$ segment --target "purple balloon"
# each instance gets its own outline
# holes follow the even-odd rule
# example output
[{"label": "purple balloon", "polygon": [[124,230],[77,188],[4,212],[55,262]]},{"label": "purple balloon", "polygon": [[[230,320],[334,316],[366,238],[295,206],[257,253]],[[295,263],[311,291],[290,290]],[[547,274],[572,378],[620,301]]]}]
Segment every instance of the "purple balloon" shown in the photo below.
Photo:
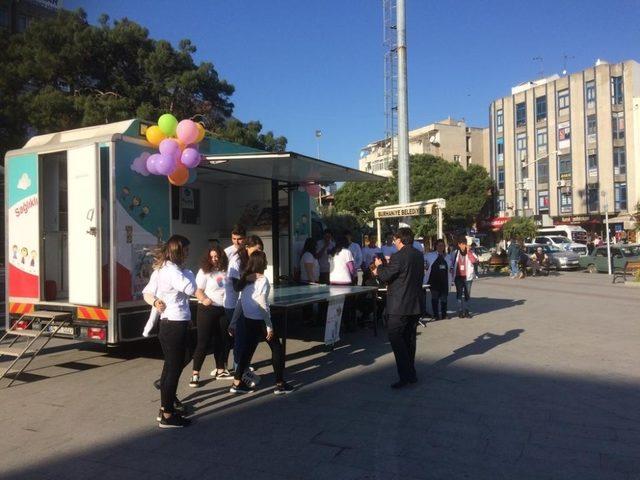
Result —
[{"label": "purple balloon", "polygon": [[159,154],[152,154],[154,155],[150,155],[146,162],[146,167],[149,172],[150,173],[154,175],[159,175],[160,174],[157,169],[157,163],[159,159],[162,156]]},{"label": "purple balloon", "polygon": [[200,153],[196,149],[192,148],[186,148],[182,153],[181,159],[181,163],[188,168],[193,168],[199,165],[200,161]]},{"label": "purple balloon", "polygon": [[156,160],[155,167],[159,175],[164,175],[168,176],[173,174],[176,169],[176,164],[174,158],[171,156],[163,155],[159,155],[159,158]]},{"label": "purple balloon", "polygon": [[175,158],[180,152],[180,148],[178,143],[176,140],[167,138],[161,141],[159,145],[159,150],[162,155],[164,155]]}]

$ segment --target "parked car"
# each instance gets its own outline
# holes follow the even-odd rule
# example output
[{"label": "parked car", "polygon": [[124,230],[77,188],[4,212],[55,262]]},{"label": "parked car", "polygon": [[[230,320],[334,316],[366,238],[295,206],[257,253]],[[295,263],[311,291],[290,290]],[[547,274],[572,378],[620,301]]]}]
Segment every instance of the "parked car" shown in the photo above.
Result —
[{"label": "parked car", "polygon": [[531,256],[535,253],[538,247],[542,247],[544,252],[549,256],[552,266],[559,270],[579,268],[580,267],[579,258],[580,260],[580,255],[574,252],[561,249],[557,246],[545,244],[526,244],[525,248],[527,255]]},{"label": "parked car", "polygon": [[574,242],[564,236],[558,235],[552,235],[550,236],[537,236],[532,243],[551,245],[555,246],[563,250],[572,251],[580,255],[587,255],[588,251],[587,246],[583,244]]},{"label": "parked car", "polygon": [[473,251],[476,256],[480,262],[487,262],[489,261],[491,257],[491,253],[489,249],[485,247],[481,246],[480,246],[473,248]]},{"label": "parked car", "polygon": [[[589,273],[603,272],[608,273],[608,260],[607,245],[598,247],[593,250],[592,254],[580,257],[579,263],[582,268],[586,268]],[[626,261],[640,261],[640,245],[634,244],[626,245],[612,245],[610,248],[613,261],[612,269],[619,268],[624,268]]]}]

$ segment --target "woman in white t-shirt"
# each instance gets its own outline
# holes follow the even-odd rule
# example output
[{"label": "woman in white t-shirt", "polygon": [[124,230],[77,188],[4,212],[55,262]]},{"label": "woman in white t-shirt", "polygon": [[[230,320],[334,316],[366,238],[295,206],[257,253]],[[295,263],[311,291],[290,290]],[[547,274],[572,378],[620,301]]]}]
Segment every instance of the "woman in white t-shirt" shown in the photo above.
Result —
[{"label": "woman in white t-shirt", "polygon": [[306,238],[301,256],[299,270],[300,268],[300,281],[303,283],[318,283],[320,274],[319,269],[319,263],[315,255],[316,249],[316,241],[312,238]]},{"label": "woman in white t-shirt", "polygon": [[215,362],[215,378],[232,378],[227,368],[227,363],[230,347],[230,339],[228,333],[228,322],[226,318],[224,306],[225,293],[226,273],[228,266],[228,259],[221,247],[216,245],[207,250],[201,261],[201,267],[196,276],[196,296],[199,301],[196,318],[197,330],[197,344],[193,357],[193,370],[189,386],[195,388],[200,386],[200,370],[203,364],[209,344],[213,342],[213,350]]},{"label": "woman in white t-shirt", "polygon": [[196,290],[195,280],[192,272],[183,267],[189,251],[189,239],[179,235],[173,235],[157,252],[153,272],[148,284],[143,290],[143,299],[160,313],[159,339],[164,356],[164,364],[160,380],[161,406],[158,418],[160,428],[176,428],[186,426],[191,422],[176,411],[177,401],[176,394],[179,378],[185,365],[185,359],[188,348],[190,316],[189,300]]},{"label": "woman in white t-shirt", "polygon": [[353,255],[348,247],[348,240],[344,237],[338,237],[336,240],[336,246],[330,257],[330,284],[335,285],[353,285],[357,274],[356,267]]},{"label": "woman in white t-shirt", "polygon": [[267,265],[267,261],[265,253],[261,251],[254,251],[249,257],[246,268],[240,280],[241,294],[229,330],[231,334],[236,333],[238,322],[244,322],[244,347],[241,352],[233,383],[230,389],[231,393],[240,394],[252,391],[252,387],[243,379],[243,373],[248,367],[259,343],[262,339],[266,339],[272,353],[272,363],[276,380],[274,394],[284,394],[294,391],[292,387],[285,382],[283,377],[285,361],[283,349],[279,339],[275,333],[271,319],[268,298],[270,290],[270,285],[268,280],[264,275]]}]

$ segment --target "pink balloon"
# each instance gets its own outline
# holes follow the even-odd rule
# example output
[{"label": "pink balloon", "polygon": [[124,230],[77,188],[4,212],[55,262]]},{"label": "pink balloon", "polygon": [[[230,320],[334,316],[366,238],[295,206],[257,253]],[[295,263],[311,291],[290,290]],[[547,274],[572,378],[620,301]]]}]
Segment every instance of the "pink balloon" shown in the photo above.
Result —
[{"label": "pink balloon", "polygon": [[161,141],[159,145],[159,150],[161,154],[166,156],[173,157],[180,153],[180,149],[179,145],[177,141],[173,139],[168,138]]},{"label": "pink balloon", "polygon": [[174,159],[172,156],[164,155],[160,155],[158,159],[155,164],[156,169],[160,175],[165,175],[169,176],[169,175],[173,174],[177,167]]},{"label": "pink balloon", "polygon": [[189,168],[193,168],[199,165],[200,161],[200,153],[196,149],[192,148],[186,148],[182,153],[181,162],[185,167]]},{"label": "pink balloon", "polygon": [[154,154],[149,156],[146,162],[146,167],[149,173],[156,175],[160,175],[157,169],[157,165],[158,159],[162,156],[159,154]]},{"label": "pink balloon", "polygon": [[176,135],[180,141],[187,145],[194,143],[198,137],[199,133],[196,123],[191,120],[186,119],[179,122],[176,131]]}]

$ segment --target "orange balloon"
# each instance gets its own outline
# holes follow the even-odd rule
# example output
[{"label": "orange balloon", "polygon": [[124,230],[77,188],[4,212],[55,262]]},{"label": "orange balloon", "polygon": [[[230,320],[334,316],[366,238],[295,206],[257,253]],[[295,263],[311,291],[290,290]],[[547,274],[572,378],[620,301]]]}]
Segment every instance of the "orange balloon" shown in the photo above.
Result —
[{"label": "orange balloon", "polygon": [[182,186],[188,181],[189,177],[189,171],[186,167],[182,165],[178,165],[176,169],[172,175],[168,176],[168,179],[171,184],[177,186]]},{"label": "orange balloon", "polygon": [[195,141],[194,140],[194,144],[196,144],[200,142],[204,139],[205,134],[205,130],[204,126],[200,123],[196,123],[196,126],[198,130],[198,135]]},{"label": "orange balloon", "polygon": [[154,125],[147,128],[145,135],[147,140],[154,146],[159,146],[160,142],[166,138],[164,134],[158,126]]},{"label": "orange balloon", "polygon": [[180,140],[177,137],[173,139],[177,142],[181,152],[186,148],[186,144],[185,144]]}]

